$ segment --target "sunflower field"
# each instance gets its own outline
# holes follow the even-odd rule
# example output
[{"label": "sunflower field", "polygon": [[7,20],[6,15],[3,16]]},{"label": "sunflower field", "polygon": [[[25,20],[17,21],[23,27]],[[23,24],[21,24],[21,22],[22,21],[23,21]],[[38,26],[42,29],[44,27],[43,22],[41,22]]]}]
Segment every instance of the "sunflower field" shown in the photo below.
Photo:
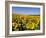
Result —
[{"label": "sunflower field", "polygon": [[19,31],[32,30],[40,30],[40,15],[28,15],[16,14],[12,14],[12,31]]}]

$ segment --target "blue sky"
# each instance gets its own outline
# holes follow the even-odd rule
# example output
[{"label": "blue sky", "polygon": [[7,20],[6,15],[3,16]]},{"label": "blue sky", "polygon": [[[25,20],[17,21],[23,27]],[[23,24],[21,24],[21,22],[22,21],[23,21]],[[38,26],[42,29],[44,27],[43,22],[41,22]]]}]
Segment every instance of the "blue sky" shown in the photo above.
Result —
[{"label": "blue sky", "polygon": [[40,15],[40,8],[30,7],[12,7],[12,12],[14,13],[21,14],[25,14],[36,15]]}]

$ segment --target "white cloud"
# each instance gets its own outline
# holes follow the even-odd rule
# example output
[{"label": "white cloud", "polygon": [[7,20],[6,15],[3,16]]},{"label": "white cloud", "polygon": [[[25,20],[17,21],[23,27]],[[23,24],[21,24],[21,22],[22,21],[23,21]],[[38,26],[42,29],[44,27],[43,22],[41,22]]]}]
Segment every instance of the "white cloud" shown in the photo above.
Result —
[{"label": "white cloud", "polygon": [[31,13],[19,12],[14,12],[15,14],[19,14],[30,15],[40,15],[40,13]]}]

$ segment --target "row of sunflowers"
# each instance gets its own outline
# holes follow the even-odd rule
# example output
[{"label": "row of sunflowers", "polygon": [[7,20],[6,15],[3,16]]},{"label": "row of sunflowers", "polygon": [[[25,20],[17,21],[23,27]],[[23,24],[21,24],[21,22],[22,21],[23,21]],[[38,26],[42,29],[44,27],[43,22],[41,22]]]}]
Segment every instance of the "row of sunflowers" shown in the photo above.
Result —
[{"label": "row of sunflowers", "polygon": [[19,31],[32,30],[40,30],[40,15],[28,15],[16,14],[12,14],[12,31]]}]

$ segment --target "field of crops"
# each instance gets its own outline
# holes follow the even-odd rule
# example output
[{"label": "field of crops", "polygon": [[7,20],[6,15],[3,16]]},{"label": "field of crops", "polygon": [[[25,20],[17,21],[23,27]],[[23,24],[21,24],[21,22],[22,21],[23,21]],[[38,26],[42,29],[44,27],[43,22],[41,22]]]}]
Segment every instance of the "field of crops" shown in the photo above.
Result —
[{"label": "field of crops", "polygon": [[12,14],[12,31],[19,31],[32,30],[40,30],[40,15],[28,15],[16,14]]}]

